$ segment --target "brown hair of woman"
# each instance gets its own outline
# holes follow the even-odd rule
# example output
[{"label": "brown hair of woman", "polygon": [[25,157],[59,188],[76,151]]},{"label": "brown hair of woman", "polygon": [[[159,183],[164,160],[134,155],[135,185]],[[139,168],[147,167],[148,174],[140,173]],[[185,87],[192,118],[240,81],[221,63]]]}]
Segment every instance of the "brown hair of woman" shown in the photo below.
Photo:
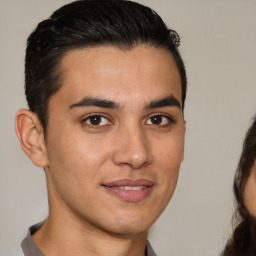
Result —
[{"label": "brown hair of woman", "polygon": [[256,256],[256,115],[249,129],[246,134],[242,152],[236,172],[234,180],[234,193],[236,201],[236,211],[233,217],[234,224],[235,228],[231,237],[222,253],[222,256]]}]

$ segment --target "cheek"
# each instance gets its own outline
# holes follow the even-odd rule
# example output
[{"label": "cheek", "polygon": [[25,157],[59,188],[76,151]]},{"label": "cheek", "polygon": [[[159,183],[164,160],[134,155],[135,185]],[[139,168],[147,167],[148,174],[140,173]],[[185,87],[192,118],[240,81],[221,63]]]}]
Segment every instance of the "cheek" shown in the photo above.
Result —
[{"label": "cheek", "polygon": [[156,146],[154,151],[155,159],[157,159],[157,163],[161,166],[163,170],[170,169],[174,171],[178,171],[180,165],[183,160],[184,148],[184,136],[172,136],[172,137],[164,139],[161,144],[159,141],[155,141]]},{"label": "cheek", "polygon": [[253,170],[251,174],[249,177],[246,185],[245,190],[244,196],[245,204],[249,212],[252,216],[256,217],[256,181],[256,169],[254,172]]},{"label": "cheek", "polygon": [[158,169],[158,171],[162,173],[158,177],[159,184],[163,185],[162,186],[162,193],[166,194],[167,200],[169,200],[173,193],[175,189],[177,183],[179,172],[180,166],[183,159],[184,145],[184,140],[182,136],[179,137],[175,137],[167,139],[164,143],[157,145],[159,146],[156,154],[155,155],[156,162]]},{"label": "cheek", "polygon": [[49,139],[48,149],[49,169],[48,175],[51,182],[54,193],[58,194],[70,207],[75,208],[81,205],[81,202],[88,201],[93,201],[94,190],[97,189],[102,177],[102,170],[104,169],[105,163],[108,158],[108,154],[105,150],[101,150],[105,143],[96,143],[88,138],[86,138],[80,134],[80,136],[73,134],[74,135],[65,136],[62,134],[57,135]]},{"label": "cheek", "polygon": [[49,141],[48,149],[48,153],[49,165],[51,170],[54,174],[59,176],[58,178],[62,180],[66,179],[67,180],[75,182],[78,184],[83,183],[88,180],[88,176],[94,179],[100,172],[101,168],[104,164],[108,158],[109,153],[102,148],[108,148],[103,142],[99,143],[85,135],[80,133],[80,134],[74,132],[66,136],[65,133],[53,136]]}]

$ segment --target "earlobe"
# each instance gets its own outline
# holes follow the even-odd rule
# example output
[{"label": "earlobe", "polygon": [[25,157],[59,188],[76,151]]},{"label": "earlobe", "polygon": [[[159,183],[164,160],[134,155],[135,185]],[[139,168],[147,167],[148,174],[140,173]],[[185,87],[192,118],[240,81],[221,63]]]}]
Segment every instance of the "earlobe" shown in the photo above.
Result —
[{"label": "earlobe", "polygon": [[46,148],[44,138],[44,134],[43,129],[38,118],[36,114],[26,109],[22,109],[18,111],[16,116],[15,127],[16,133],[19,140],[21,146],[23,150],[26,154],[31,160],[34,164],[40,167],[46,167],[48,163],[47,159]]}]

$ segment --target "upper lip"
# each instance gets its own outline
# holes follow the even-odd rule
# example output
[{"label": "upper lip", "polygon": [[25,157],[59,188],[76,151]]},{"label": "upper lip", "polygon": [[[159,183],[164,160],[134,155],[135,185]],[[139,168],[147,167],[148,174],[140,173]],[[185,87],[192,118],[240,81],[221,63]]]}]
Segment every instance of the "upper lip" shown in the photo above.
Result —
[{"label": "upper lip", "polygon": [[149,187],[154,186],[154,182],[150,180],[144,179],[139,179],[135,180],[129,179],[121,179],[123,180],[118,180],[105,183],[101,184],[104,186],[109,187],[116,187],[129,186],[133,187],[134,186],[140,186]]}]

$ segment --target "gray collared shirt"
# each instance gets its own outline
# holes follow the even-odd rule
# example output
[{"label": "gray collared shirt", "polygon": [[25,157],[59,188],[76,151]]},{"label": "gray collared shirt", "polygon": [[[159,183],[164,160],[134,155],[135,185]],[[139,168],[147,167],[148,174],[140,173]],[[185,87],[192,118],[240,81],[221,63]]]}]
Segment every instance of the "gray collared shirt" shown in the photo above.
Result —
[{"label": "gray collared shirt", "polygon": [[[43,254],[36,245],[32,239],[31,235],[37,231],[40,227],[42,224],[43,223],[39,223],[29,228],[27,235],[23,240],[21,244],[22,251],[24,256],[44,256]],[[145,256],[157,256],[153,250],[149,242],[147,241]]]}]

